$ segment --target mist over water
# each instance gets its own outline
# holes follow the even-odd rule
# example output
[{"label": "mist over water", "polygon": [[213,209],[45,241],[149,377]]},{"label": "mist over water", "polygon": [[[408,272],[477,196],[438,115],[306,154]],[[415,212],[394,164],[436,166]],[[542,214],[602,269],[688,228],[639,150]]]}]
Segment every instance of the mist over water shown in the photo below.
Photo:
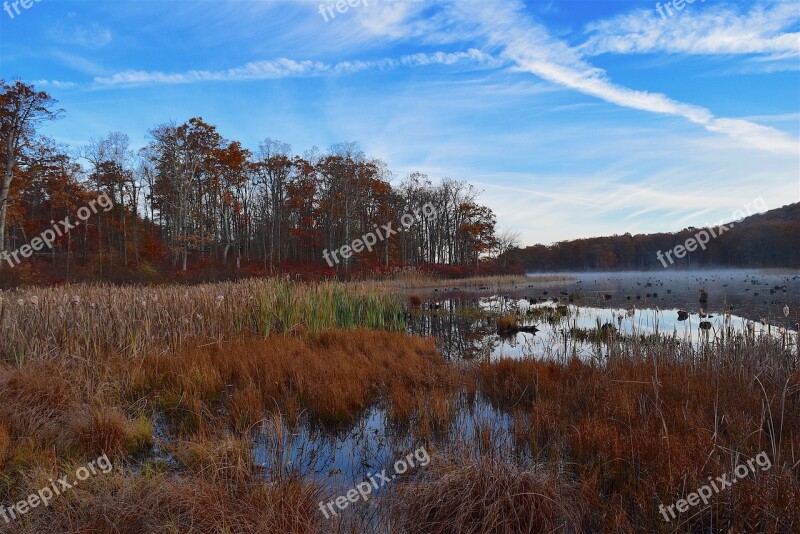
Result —
[{"label": "mist over water", "polygon": [[[560,359],[576,356],[584,358],[604,357],[604,346],[588,343],[573,332],[597,329],[607,323],[624,335],[664,335],[694,343],[721,335],[724,328],[738,334],[750,330],[753,334],[779,336],[784,332],[788,342],[796,338],[796,323],[800,322],[800,273],[766,273],[754,270],[628,272],[624,273],[564,273],[565,281],[539,282],[533,274],[529,286],[518,285],[491,292],[462,292],[455,286],[444,288],[427,295],[428,301],[422,313],[411,317],[409,331],[415,334],[436,336],[444,355],[453,359],[483,357],[526,357]],[[497,332],[494,317],[507,314],[516,315],[522,325],[537,327],[537,333],[524,332],[502,335]],[[565,306],[566,317],[554,323],[532,319],[532,308]],[[710,323],[710,329],[701,328],[701,323]],[[705,291],[706,300],[701,302],[701,290]],[[783,312],[788,305],[789,317]]]}]

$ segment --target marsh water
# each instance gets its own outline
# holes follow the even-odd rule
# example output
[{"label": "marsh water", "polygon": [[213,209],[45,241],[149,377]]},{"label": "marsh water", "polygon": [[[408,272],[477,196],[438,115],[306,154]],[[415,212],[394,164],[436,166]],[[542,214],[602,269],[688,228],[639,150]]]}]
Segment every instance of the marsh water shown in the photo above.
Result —
[{"label": "marsh water", "polygon": [[[748,330],[757,335],[784,335],[788,341],[796,338],[797,324],[800,320],[800,273],[783,273],[775,274],[741,270],[655,273],[564,273],[564,281],[540,282],[532,275],[530,284],[511,286],[493,292],[463,290],[455,286],[434,289],[425,295],[425,301],[410,318],[409,331],[414,334],[436,336],[443,355],[452,359],[481,357],[588,358],[604,356],[580,334],[609,324],[624,335],[662,334],[696,342],[721,333],[728,327],[739,333]],[[497,333],[494,318],[498,315],[515,315],[522,326],[535,326],[538,331],[502,335]],[[561,308],[556,321],[536,310],[544,307]]]},{"label": "marsh water", "polygon": [[[435,336],[443,356],[455,362],[479,358],[533,358],[563,360],[576,357],[602,365],[607,348],[590,334],[612,328],[620,338],[640,336],[668,336],[687,343],[713,342],[716,337],[741,333],[772,336],[797,351],[797,324],[800,320],[800,273],[769,274],[756,271],[720,271],[716,272],[620,273],[566,274],[562,281],[541,281],[532,276],[530,283],[500,288],[471,290],[450,283],[415,294],[422,302],[409,305],[408,332],[414,335]],[[473,399],[460,398],[454,407],[458,414],[444,435],[423,439],[390,422],[385,404],[372,405],[351,427],[332,430],[307,421],[291,431],[285,423],[265,425],[256,446],[256,460],[271,468],[298,472],[320,482],[331,500],[384,468],[390,471],[393,463],[424,444],[443,451],[461,440],[475,440],[479,429],[490,431],[493,446],[524,456],[526,451],[515,450],[512,436],[512,418],[477,396]],[[527,331],[499,334],[497,327],[498,316],[514,316]],[[353,505],[350,513],[369,515],[370,505],[360,502]],[[701,303],[701,289],[706,293]]]}]

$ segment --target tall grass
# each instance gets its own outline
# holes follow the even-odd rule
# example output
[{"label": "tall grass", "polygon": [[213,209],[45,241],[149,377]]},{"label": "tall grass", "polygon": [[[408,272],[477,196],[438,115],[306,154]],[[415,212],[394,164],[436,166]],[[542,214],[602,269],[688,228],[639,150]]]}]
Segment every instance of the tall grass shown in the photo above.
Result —
[{"label": "tall grass", "polygon": [[421,289],[447,287],[457,287],[462,289],[499,288],[505,286],[526,286],[541,283],[563,282],[573,280],[570,276],[558,275],[538,275],[534,276],[514,275],[480,276],[457,279],[440,278],[430,275],[417,272],[388,273],[384,278],[377,278],[357,283],[360,287],[388,290]]},{"label": "tall grass", "polygon": [[314,332],[332,328],[352,329],[365,328],[401,331],[406,328],[404,303],[397,297],[369,294],[355,287],[339,283],[299,284],[285,279],[251,280],[194,286],[118,287],[107,285],[83,285],[0,292],[0,360],[20,362],[30,359],[46,359],[64,356],[96,357],[106,352],[132,356],[165,349],[177,350],[188,341],[221,341],[244,335],[266,336],[277,333]]}]

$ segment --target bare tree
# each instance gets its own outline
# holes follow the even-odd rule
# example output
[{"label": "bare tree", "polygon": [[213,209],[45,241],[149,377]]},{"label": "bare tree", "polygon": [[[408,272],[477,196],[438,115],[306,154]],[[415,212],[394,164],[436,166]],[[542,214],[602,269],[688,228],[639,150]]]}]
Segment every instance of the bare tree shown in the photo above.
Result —
[{"label": "bare tree", "polygon": [[493,258],[497,259],[504,265],[506,265],[508,261],[508,253],[515,249],[519,249],[520,239],[520,233],[518,232],[506,229],[499,232],[495,237],[494,244],[491,255]]}]

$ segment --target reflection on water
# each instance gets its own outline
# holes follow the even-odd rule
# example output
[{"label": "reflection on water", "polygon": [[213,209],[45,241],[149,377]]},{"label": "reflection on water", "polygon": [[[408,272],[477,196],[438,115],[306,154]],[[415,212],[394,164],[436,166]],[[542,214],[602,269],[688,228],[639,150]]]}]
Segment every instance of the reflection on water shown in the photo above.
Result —
[{"label": "reflection on water", "polygon": [[[523,290],[509,292],[509,296],[530,297],[541,297],[544,290],[549,297],[564,297],[563,293],[580,295],[580,304],[602,308],[635,306],[643,308],[681,309],[692,312],[699,312],[701,308],[714,313],[732,311],[742,317],[755,321],[765,318],[774,324],[784,325],[783,307],[787,305],[792,309],[791,324],[800,321],[800,273],[770,274],[752,270],[692,271],[665,270],[657,272],[631,273],[570,273],[573,280],[545,286],[537,286],[538,294],[527,294]],[[700,292],[703,288],[707,294],[707,302],[700,303]]]},{"label": "reflection on water", "polygon": [[[332,499],[385,468],[390,473],[394,462],[421,447],[442,452],[456,449],[460,442],[488,432],[492,445],[506,451],[514,451],[510,430],[513,419],[510,415],[499,411],[480,398],[469,400],[460,394],[453,406],[448,428],[436,435],[425,438],[415,435],[405,426],[401,426],[390,420],[388,411],[384,405],[372,406],[349,428],[333,430],[319,426],[306,417],[294,429],[282,418],[265,421],[256,437],[254,453],[256,463],[275,476],[299,475],[316,481]],[[379,489],[374,495],[381,495]]]},{"label": "reflection on water", "polygon": [[[601,358],[607,355],[607,347],[602,337],[597,335],[605,330],[614,331],[617,340],[633,339],[637,336],[666,336],[694,346],[746,334],[756,337],[769,336],[784,342],[786,347],[797,352],[797,332],[765,322],[754,322],[731,313],[716,314],[703,312],[691,313],[676,309],[599,308],[568,305],[562,307],[563,316],[557,321],[525,321],[529,310],[545,309],[556,310],[558,305],[552,304],[540,304],[530,305],[527,300],[500,299],[506,303],[503,307],[515,314],[525,323],[536,325],[538,330],[535,334],[520,332],[509,337],[496,334],[489,334],[490,342],[483,344],[492,348],[489,356],[493,359],[504,357],[532,357],[554,359],[563,359],[575,356],[585,359]],[[488,300],[485,304],[489,309],[497,302],[497,298]]]},{"label": "reflection on water", "polygon": [[[457,363],[476,358],[529,357],[559,360],[575,356],[588,360],[603,360],[611,343],[623,344],[642,339],[673,338],[673,343],[712,344],[738,336],[770,336],[797,354],[797,331],[793,326],[800,316],[800,277],[760,277],[753,273],[731,272],[717,275],[628,275],[614,279],[597,275],[582,275],[570,282],[512,288],[502,294],[491,295],[454,291],[433,291],[419,304],[409,308],[409,333],[436,337],[443,356]],[[456,449],[461,442],[488,443],[491,450],[526,458],[530,451],[514,443],[514,416],[491,405],[478,394],[469,399],[463,391],[451,405],[451,416],[447,426],[430,436],[415,435],[415,425],[404,426],[391,421],[385,400],[366,409],[354,425],[335,431],[314,423],[305,415],[294,428],[281,418],[265,422],[256,440],[255,457],[273,475],[299,474],[318,481],[327,500],[333,499],[384,468],[389,473],[395,461],[422,446],[441,452]],[[374,501],[349,507],[346,514],[357,514],[359,524],[377,527]],[[536,325],[536,332],[519,332],[501,335],[497,330],[497,317],[512,316],[520,327]],[[708,301],[700,303],[698,297],[700,287],[708,293]],[[789,317],[783,315],[783,306],[789,306]],[[770,295],[768,302],[760,294]]]},{"label": "reflection on water", "polygon": [[[797,324],[800,320],[800,275],[764,274],[754,271],[721,271],[715,272],[619,273],[573,273],[573,280],[510,288],[502,294],[488,295],[454,291],[440,291],[427,295],[428,301],[413,310],[409,322],[409,333],[437,337],[444,356],[450,359],[474,358],[527,357],[560,359],[576,356],[586,359],[604,357],[607,351],[605,345],[586,341],[593,331],[611,328],[622,337],[659,334],[694,344],[712,341],[736,334],[767,335],[780,339],[797,351]],[[537,333],[520,332],[509,335],[498,335],[495,324],[496,316],[513,315],[521,325],[536,325]],[[540,312],[543,307],[563,310],[554,322]]]}]

